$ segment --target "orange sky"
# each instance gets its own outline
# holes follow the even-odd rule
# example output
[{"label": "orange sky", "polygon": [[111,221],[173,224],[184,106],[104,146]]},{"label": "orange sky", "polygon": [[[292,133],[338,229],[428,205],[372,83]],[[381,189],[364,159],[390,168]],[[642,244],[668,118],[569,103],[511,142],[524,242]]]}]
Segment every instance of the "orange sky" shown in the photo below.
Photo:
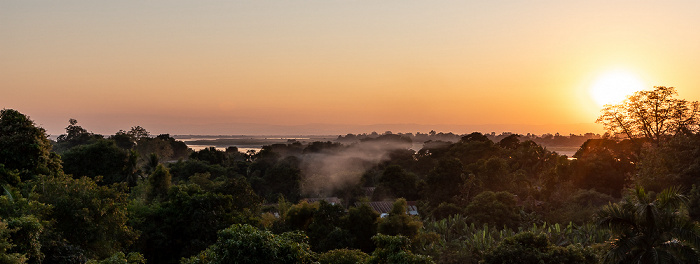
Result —
[{"label": "orange sky", "polygon": [[[155,133],[237,134],[251,132],[233,124],[305,125],[310,124],[370,125],[375,124],[424,124],[449,129],[447,125],[479,125],[478,130],[507,130],[522,133],[580,133],[603,128],[597,125],[579,126],[574,124],[593,123],[600,109],[587,94],[597,76],[619,69],[634,73],[650,88],[655,85],[676,86],[681,98],[700,101],[700,29],[700,1],[556,1],[362,1],[356,0],[280,1],[251,0],[247,1],[3,1],[0,6],[0,108],[12,108],[29,115],[52,134],[60,134],[70,118],[76,118],[83,127],[94,132],[109,134],[138,124]],[[491,127],[487,124],[509,124],[513,128]],[[286,132],[273,130],[259,133]]]}]

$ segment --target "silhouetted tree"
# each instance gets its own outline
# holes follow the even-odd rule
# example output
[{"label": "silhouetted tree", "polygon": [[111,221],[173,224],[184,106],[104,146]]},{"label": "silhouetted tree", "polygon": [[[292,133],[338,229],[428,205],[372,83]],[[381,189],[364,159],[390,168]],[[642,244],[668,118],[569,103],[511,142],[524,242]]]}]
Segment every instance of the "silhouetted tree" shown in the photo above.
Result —
[{"label": "silhouetted tree", "polygon": [[59,156],[51,152],[51,146],[44,129],[36,126],[33,121],[23,114],[15,110],[9,109],[4,109],[0,111],[0,164],[3,164],[5,170],[16,171],[23,180],[29,179],[39,174],[57,174],[61,169]]},{"label": "silhouetted tree", "polygon": [[658,144],[663,137],[680,133],[691,132],[697,132],[700,119],[700,105],[697,101],[691,102],[681,99],[674,98],[677,93],[674,87],[655,86],[653,91],[637,91],[620,104],[614,105],[606,105],[602,111],[602,115],[595,121],[603,124],[606,130],[612,135],[623,135],[630,139],[645,138]]}]

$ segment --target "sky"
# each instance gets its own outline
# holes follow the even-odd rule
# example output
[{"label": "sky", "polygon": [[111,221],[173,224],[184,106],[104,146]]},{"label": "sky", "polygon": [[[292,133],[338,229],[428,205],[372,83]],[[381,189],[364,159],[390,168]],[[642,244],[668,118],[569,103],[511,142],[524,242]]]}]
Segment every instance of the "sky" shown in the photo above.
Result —
[{"label": "sky", "polygon": [[625,71],[650,90],[654,86],[676,86],[680,98],[700,101],[700,15],[700,1],[553,1],[541,0],[518,1],[311,0],[189,1],[24,1],[0,0],[0,108],[15,109],[29,116],[52,135],[61,134],[71,118],[90,131],[107,135],[139,125],[156,134],[282,134],[289,133],[326,134],[364,133],[366,129],[406,130],[393,132],[428,132],[430,127],[454,133],[505,131],[520,133],[569,133],[602,132],[602,125],[594,124],[601,107],[589,93],[599,77],[613,72]]}]

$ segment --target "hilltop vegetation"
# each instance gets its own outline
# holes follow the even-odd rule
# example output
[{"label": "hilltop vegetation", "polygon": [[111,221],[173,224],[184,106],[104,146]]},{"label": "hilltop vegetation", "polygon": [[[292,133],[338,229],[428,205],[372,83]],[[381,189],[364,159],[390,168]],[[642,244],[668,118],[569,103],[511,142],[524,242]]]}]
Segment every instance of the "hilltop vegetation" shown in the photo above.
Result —
[{"label": "hilltop vegetation", "polygon": [[[454,134],[430,133],[410,136],[387,133],[368,136],[342,136],[335,142],[269,144],[256,153],[241,153],[234,146],[222,151],[212,148],[195,151],[166,134],[153,136],[139,126],[107,136],[92,133],[71,119],[65,133],[54,142],[48,141],[45,131],[17,110],[5,109],[0,112],[0,183],[4,189],[0,201],[0,263],[453,263],[665,263],[697,263],[700,240],[698,225],[700,197],[700,137],[697,120],[697,103],[685,105],[674,100],[681,109],[670,115],[671,128],[660,134],[631,133],[640,127],[617,125],[629,137],[621,139],[612,134],[587,139],[571,159],[551,151],[526,136],[511,134],[494,141],[492,135],[470,133],[453,140]],[[392,208],[382,218],[370,203],[389,200]],[[419,151],[412,150],[413,143],[423,143]],[[667,93],[669,88],[658,87],[656,91]],[[654,97],[646,93],[636,101]]]}]

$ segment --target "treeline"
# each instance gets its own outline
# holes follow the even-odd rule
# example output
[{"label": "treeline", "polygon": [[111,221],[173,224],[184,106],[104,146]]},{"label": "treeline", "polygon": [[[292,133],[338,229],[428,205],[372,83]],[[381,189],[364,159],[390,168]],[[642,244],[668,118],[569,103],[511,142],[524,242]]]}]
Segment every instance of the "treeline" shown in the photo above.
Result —
[{"label": "treeline", "polygon": [[[576,147],[580,146],[586,141],[590,139],[599,139],[603,137],[599,134],[592,133],[563,135],[558,133],[553,134],[549,133],[539,135],[530,133],[525,134],[516,134],[521,140],[525,141],[529,140],[546,147]],[[396,135],[408,138],[413,142],[439,141],[456,142],[460,140],[464,135],[455,134],[450,132],[446,133],[442,132],[431,131],[428,133],[396,133]],[[392,131],[387,131],[382,134],[376,132],[359,134],[347,134],[338,136],[335,141],[340,143],[349,144],[364,140],[376,138],[385,135],[393,135]],[[511,132],[505,132],[498,134],[491,132],[484,135],[492,141],[496,142],[515,134]]]},{"label": "treeline", "polygon": [[[258,153],[240,153],[234,146],[223,151],[212,148],[194,151],[167,135],[152,136],[140,126],[107,137],[88,132],[71,119],[65,133],[53,142],[28,117],[14,110],[6,109],[0,113],[0,174],[4,192],[0,199],[0,263],[463,263],[682,263],[697,262],[700,245],[698,226],[700,195],[700,135],[692,124],[660,138],[631,137],[587,139],[571,160],[518,135],[508,135],[495,142],[479,132],[465,135],[456,141],[428,140],[418,152],[411,149],[414,140],[407,136],[387,133],[348,143],[326,142],[276,144],[263,147]],[[382,218],[372,205],[381,201],[391,201],[391,210]]]}]

